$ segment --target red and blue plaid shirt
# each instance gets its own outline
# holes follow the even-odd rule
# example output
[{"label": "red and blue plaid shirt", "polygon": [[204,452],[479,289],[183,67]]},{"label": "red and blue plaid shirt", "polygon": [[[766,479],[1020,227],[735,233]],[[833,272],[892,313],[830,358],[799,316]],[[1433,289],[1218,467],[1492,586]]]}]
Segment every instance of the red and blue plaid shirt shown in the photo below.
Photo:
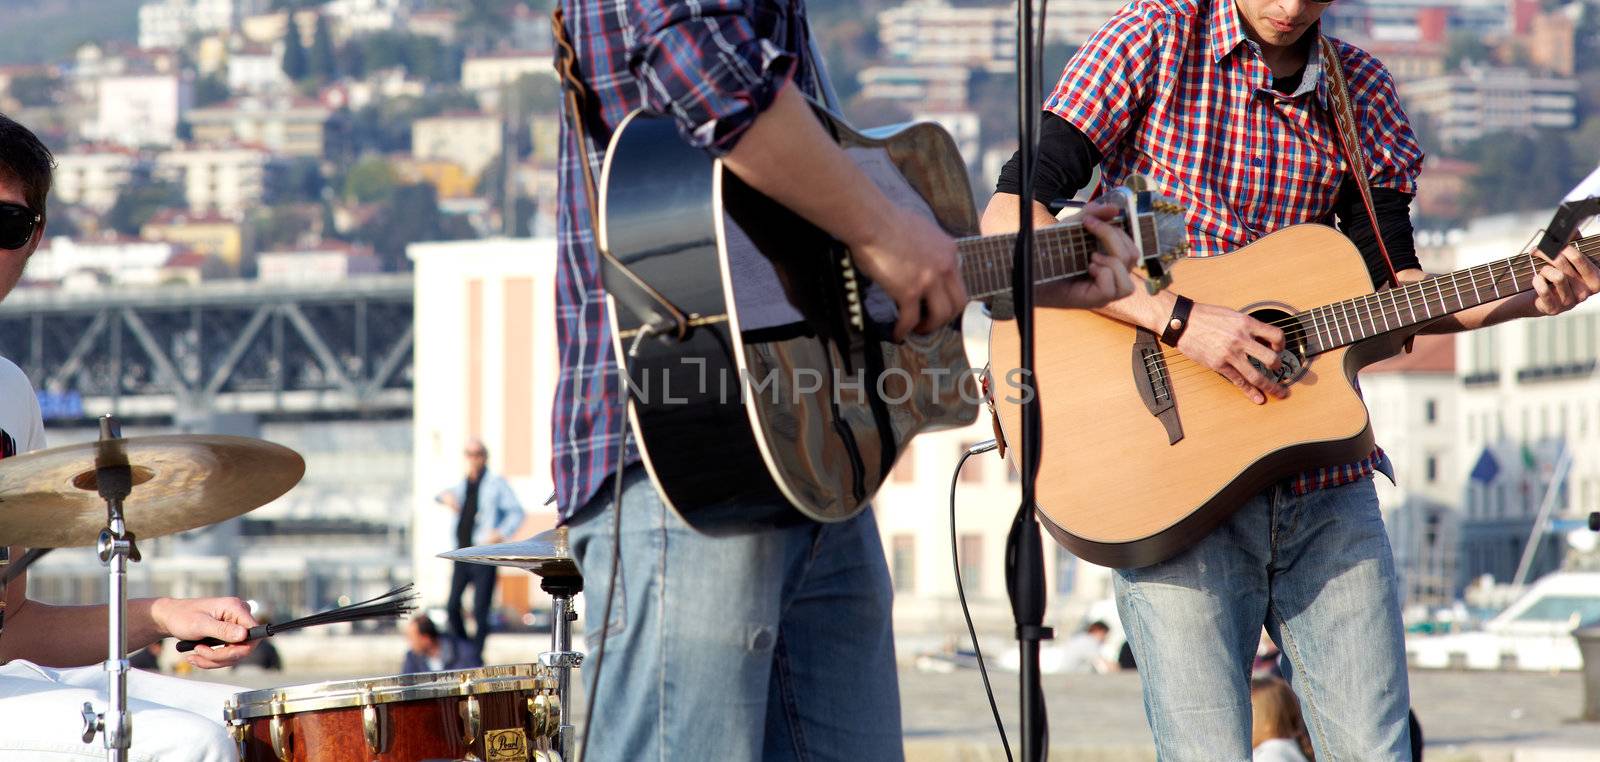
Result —
[{"label": "red and blue plaid shirt", "polygon": [[[1340,147],[1320,55],[1315,46],[1298,89],[1289,95],[1277,92],[1259,46],[1247,37],[1233,1],[1223,0],[1133,0],[1075,53],[1044,108],[1068,120],[1093,142],[1102,156],[1103,187],[1115,186],[1132,173],[1147,175],[1186,208],[1193,256],[1206,257],[1234,251],[1271,232],[1302,222],[1329,222],[1347,166]],[[1349,87],[1372,185],[1414,194],[1424,155],[1403,113],[1392,77],[1376,58],[1353,46],[1334,40]],[[1291,484],[1296,494],[1352,482],[1388,468],[1386,456],[1377,449],[1359,462],[1302,473]]]},{"label": "red and blue plaid shirt", "polygon": [[[618,370],[612,347],[581,160],[589,161],[597,184],[611,132],[631,111],[642,107],[674,116],[687,140],[714,155],[726,154],[788,79],[811,92],[811,73],[806,65],[807,29],[801,3],[772,0],[604,0],[560,1],[581,73],[591,92],[591,128],[604,134],[580,134],[563,110],[559,164],[557,328],[560,369],[553,407],[553,473],[559,512],[563,521],[595,495],[619,464],[618,439],[625,412],[617,392]],[[632,463],[638,457],[631,444],[623,462]]]}]

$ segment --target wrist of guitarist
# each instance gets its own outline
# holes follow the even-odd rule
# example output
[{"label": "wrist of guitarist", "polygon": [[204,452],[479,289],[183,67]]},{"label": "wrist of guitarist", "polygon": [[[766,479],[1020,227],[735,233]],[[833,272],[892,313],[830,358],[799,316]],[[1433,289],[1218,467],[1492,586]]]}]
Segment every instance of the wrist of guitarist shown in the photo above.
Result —
[{"label": "wrist of guitarist", "polygon": [[[1182,354],[1227,378],[1248,398],[1257,404],[1265,404],[1269,396],[1282,399],[1288,396],[1288,388],[1278,383],[1251,363],[1252,358],[1271,371],[1278,370],[1280,363],[1278,354],[1285,346],[1285,336],[1282,330],[1225,307],[1197,302],[1193,307],[1177,347]],[[1176,295],[1167,290],[1151,295],[1141,287],[1135,287],[1129,295],[1095,311],[1099,314],[1149,330],[1159,336],[1166,327],[1176,302]]]}]

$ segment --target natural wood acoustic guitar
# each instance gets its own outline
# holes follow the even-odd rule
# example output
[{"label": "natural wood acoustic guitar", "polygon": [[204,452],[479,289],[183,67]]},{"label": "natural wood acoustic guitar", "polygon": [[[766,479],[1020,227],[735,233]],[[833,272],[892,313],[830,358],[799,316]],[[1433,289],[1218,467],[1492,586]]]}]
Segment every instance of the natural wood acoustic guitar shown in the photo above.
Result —
[{"label": "natural wood acoustic guitar", "polygon": [[[1289,398],[1257,406],[1224,377],[1160,343],[1147,331],[1083,310],[1040,309],[1037,314],[1037,357],[1043,437],[1036,501],[1049,533],[1079,557],[1107,567],[1139,567],[1168,559],[1210,532],[1252,496],[1276,482],[1311,468],[1357,461],[1374,450],[1374,439],[1355,379],[1360,368],[1397,353],[1407,338],[1438,317],[1531,289],[1532,276],[1545,261],[1530,253],[1432,278],[1397,289],[1375,293],[1362,257],[1348,239],[1331,227],[1308,224],[1286,228],[1225,256],[1182,260],[1171,268],[1174,290],[1199,302],[1225,305],[1282,328],[1288,337],[1279,378],[1289,384]],[[1015,323],[996,320],[990,337],[992,378],[1003,379],[1018,365]],[[1001,383],[994,394],[1003,432],[1014,440],[1020,426],[1019,392]],[[1590,260],[1600,257],[1600,235],[1575,242]]]}]

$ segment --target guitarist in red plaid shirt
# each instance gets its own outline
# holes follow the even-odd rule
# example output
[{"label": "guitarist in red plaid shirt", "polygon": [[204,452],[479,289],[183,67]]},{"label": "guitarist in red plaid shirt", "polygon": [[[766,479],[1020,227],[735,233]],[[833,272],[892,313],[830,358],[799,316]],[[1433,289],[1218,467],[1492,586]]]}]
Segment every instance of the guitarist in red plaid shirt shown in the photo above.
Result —
[{"label": "guitarist in red plaid shirt", "polygon": [[[1161,760],[1243,760],[1251,758],[1250,664],[1263,623],[1288,658],[1288,675],[1303,705],[1319,760],[1409,759],[1407,717],[1409,698],[1395,570],[1371,478],[1375,471],[1389,473],[1387,457],[1377,449],[1359,462],[1312,470],[1256,496],[1206,539],[1163,563],[1115,572],[1118,607],[1142,676],[1148,717]],[[1319,19],[1330,3],[1305,0],[1133,0],[1072,57],[1046,106],[1034,211],[1041,222],[1051,219],[1044,204],[1079,191],[1098,164],[1110,186],[1133,172],[1149,175],[1186,208],[1194,256],[1225,254],[1281,228],[1304,222],[1336,222],[1364,253],[1376,287],[1388,286],[1390,271],[1340,148],[1320,43]],[[1387,71],[1377,59],[1348,43],[1331,41],[1350,90],[1378,226],[1400,283],[1426,279],[1415,258],[1409,210],[1423,158]],[[1225,376],[1258,405],[1287,396],[1289,391],[1252,366],[1251,357],[1276,370],[1284,332],[1228,308],[1183,300],[1181,271],[1172,291],[1151,295],[1140,289],[1099,311],[1105,316],[1149,329],[1193,360]],[[1600,271],[1570,247],[1534,280],[1534,290],[1442,318],[1424,329],[1432,334],[1468,330],[1516,318],[1563,313],[1600,289]],[[984,214],[984,233],[1014,227],[1020,202],[1014,160]]]}]

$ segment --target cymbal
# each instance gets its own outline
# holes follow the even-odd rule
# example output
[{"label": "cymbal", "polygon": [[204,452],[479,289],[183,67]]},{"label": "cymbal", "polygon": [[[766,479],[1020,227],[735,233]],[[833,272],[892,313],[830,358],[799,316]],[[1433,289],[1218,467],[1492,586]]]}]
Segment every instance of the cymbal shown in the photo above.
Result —
[{"label": "cymbal", "polygon": [[143,540],[212,524],[244,514],[279,497],[299,482],[305,470],[304,458],[289,448],[256,439],[218,435],[158,435],[91,442],[38,451],[0,460],[0,543],[39,547],[93,546],[107,521],[107,506],[96,490],[95,464],[131,466],[133,488],[122,504],[127,529]]},{"label": "cymbal", "polygon": [[482,546],[476,546],[440,553],[439,557],[461,562],[518,568],[526,570],[543,577],[580,576],[576,563],[570,552],[566,527],[558,527],[526,540]]}]

